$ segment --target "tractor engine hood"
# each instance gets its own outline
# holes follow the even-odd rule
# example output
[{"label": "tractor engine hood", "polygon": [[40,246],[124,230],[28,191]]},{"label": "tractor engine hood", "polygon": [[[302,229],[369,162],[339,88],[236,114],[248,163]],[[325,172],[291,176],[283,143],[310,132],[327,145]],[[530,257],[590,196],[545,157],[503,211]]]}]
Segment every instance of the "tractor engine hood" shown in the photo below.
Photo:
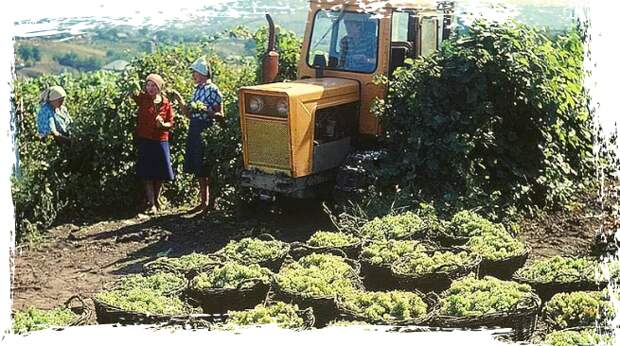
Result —
[{"label": "tractor engine hood", "polygon": [[263,94],[280,95],[285,94],[289,99],[292,104],[296,103],[309,104],[321,108],[352,102],[357,102],[360,98],[360,89],[359,82],[353,80],[341,78],[310,78],[289,82],[281,82],[265,84],[241,88],[241,92]]},{"label": "tractor engine hood", "polygon": [[[241,115],[241,122],[243,134],[245,169],[258,168],[264,172],[272,174],[276,172],[280,172],[291,177],[300,177],[312,174],[313,170],[313,155],[315,124],[315,118],[317,111],[327,108],[350,104],[357,104],[360,100],[360,85],[358,81],[342,78],[310,78],[289,82],[278,82],[240,88]],[[264,100],[262,111],[251,112],[249,107],[251,100],[260,98]],[[286,115],[276,113],[278,108],[272,106],[275,100],[285,101],[288,106]]]}]

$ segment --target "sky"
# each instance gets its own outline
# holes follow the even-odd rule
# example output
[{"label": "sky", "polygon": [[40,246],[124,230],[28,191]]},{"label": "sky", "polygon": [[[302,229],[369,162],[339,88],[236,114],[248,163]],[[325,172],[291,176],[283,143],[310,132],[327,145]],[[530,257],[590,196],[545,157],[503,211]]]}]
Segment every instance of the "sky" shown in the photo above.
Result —
[{"label": "sky", "polygon": [[25,1],[16,1],[12,3],[11,11],[14,20],[37,19],[48,17],[112,16],[129,16],[138,15],[143,16],[166,17],[179,13],[183,13],[190,9],[200,8],[208,4],[213,4],[224,3],[231,0],[176,0],[172,1],[152,0],[134,0],[130,1],[114,0],[98,0],[86,1],[74,0],[38,1],[27,0]]}]

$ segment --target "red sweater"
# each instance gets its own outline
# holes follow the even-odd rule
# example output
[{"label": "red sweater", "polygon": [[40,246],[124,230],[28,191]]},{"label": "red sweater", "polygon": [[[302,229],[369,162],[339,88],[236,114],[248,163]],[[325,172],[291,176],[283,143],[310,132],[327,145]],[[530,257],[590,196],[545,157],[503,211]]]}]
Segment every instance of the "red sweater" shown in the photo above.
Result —
[{"label": "red sweater", "polygon": [[159,105],[159,111],[157,111],[156,106],[153,101],[152,97],[145,93],[141,93],[138,95],[132,95],[132,97],[138,106],[138,116],[137,121],[136,136],[142,138],[159,141],[168,141],[169,132],[165,129],[158,129],[155,118],[159,115],[163,118],[163,122],[169,122],[173,125],[173,111],[170,102],[166,97],[162,95],[162,101]]}]

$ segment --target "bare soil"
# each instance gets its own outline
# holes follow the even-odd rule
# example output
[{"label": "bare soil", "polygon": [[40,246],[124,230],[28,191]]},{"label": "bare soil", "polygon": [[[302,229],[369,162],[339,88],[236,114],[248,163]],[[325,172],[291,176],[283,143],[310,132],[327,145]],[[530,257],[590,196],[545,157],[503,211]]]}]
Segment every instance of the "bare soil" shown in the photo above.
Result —
[{"label": "bare soil", "polygon": [[[13,257],[14,269],[11,289],[13,310],[20,310],[30,306],[47,309],[61,305],[74,295],[90,298],[107,284],[122,275],[141,272],[143,265],[161,256],[178,257],[195,252],[206,253],[218,250],[231,240],[266,233],[286,242],[306,240],[317,229],[329,230],[334,229],[328,217],[322,211],[319,203],[284,213],[275,213],[262,209],[243,214],[229,215],[216,211],[206,214],[187,214],[185,209],[168,210],[151,217],[140,215],[128,219],[104,221],[85,225],[64,224],[51,229],[47,233],[46,239],[35,244],[25,244],[18,246]],[[88,304],[92,304],[91,299],[84,299]]]}]

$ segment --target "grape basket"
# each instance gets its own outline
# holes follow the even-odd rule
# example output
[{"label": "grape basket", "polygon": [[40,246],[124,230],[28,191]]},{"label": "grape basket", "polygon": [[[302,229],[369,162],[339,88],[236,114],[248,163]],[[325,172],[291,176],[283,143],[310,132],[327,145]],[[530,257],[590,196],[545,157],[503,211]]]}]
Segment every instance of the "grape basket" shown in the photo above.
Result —
[{"label": "grape basket", "polygon": [[545,302],[549,300],[556,294],[566,292],[566,293],[578,291],[595,291],[600,290],[607,286],[608,283],[603,281],[594,281],[571,275],[562,275],[556,278],[562,280],[548,281],[542,281],[529,279],[524,277],[517,272],[513,275],[513,279],[517,282],[527,284],[531,286],[541,298],[542,302]]},{"label": "grape basket", "polygon": [[[336,302],[336,295],[324,296],[309,295],[287,289],[279,285],[275,279],[274,290],[274,299],[288,303],[295,304],[301,309],[312,308],[314,314],[316,327],[323,327],[336,318],[338,314]],[[353,270],[348,277],[352,282],[354,287],[360,289],[364,287],[359,276],[360,268],[358,262],[344,258],[347,263],[352,266]]]},{"label": "grape basket", "polygon": [[362,245],[362,241],[360,240],[356,242],[348,245],[342,246],[333,246],[317,247],[309,245],[304,243],[296,242],[291,243],[291,247],[289,253],[292,258],[296,260],[300,259],[300,258],[312,253],[322,253],[320,254],[329,253],[334,254],[353,259],[358,258]]},{"label": "grape basket", "polygon": [[512,337],[519,342],[530,338],[536,328],[538,320],[538,314],[541,304],[540,298],[535,293],[529,293],[522,300],[509,309],[493,313],[489,313],[477,316],[468,316],[460,317],[444,315],[440,315],[439,304],[429,315],[429,324],[432,326],[446,328],[476,329],[482,327],[500,327],[512,329]]},{"label": "grape basket", "polygon": [[[342,298],[337,296],[336,302],[339,318],[345,321],[362,321],[370,324],[381,325],[408,326],[421,326],[428,325],[429,318],[428,314],[419,318],[386,320],[382,319],[378,320],[369,318],[358,313],[344,306]],[[437,302],[438,296],[434,293],[424,294],[417,291],[412,291],[422,298],[429,308],[429,311]]]},{"label": "grape basket", "polygon": [[[449,287],[452,281],[463,277],[472,272],[476,272],[481,262],[481,257],[477,255],[469,262],[457,267],[449,268],[445,266],[441,266],[431,273],[418,274],[405,272],[399,268],[399,264],[407,260],[411,255],[402,258],[393,263],[389,270],[396,281],[396,285],[399,289],[410,290],[414,289],[424,292],[439,292],[443,291]],[[454,251],[454,248],[438,248],[424,251],[425,253],[430,254],[436,251]],[[460,250],[467,252],[466,250]]]},{"label": "grape basket", "polygon": [[501,260],[492,260],[483,258],[479,267],[479,276],[482,277],[488,275],[493,276],[500,279],[509,280],[518,269],[522,267],[525,263],[531,249],[527,245],[523,252],[523,253],[505,258]]},{"label": "grape basket", "polygon": [[264,302],[270,290],[270,284],[257,279],[249,279],[241,282],[234,288],[215,288],[198,290],[190,286],[187,295],[191,301],[202,308],[205,313],[225,313],[229,310],[242,310],[251,308],[260,303]]}]

